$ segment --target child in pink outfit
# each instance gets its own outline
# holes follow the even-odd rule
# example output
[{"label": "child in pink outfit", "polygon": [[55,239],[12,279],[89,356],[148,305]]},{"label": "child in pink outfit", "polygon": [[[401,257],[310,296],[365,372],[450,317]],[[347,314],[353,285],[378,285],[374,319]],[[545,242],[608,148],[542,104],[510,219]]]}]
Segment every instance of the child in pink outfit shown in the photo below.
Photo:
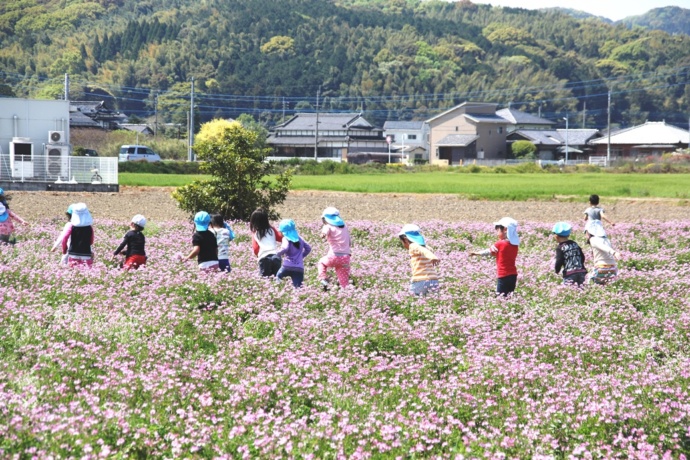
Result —
[{"label": "child in pink outfit", "polygon": [[14,244],[14,240],[12,237],[14,230],[14,225],[13,221],[17,221],[25,225],[28,223],[4,205],[6,204],[0,202],[0,242],[10,244]]},{"label": "child in pink outfit", "polygon": [[322,257],[317,264],[318,270],[318,278],[326,291],[329,286],[328,276],[327,272],[328,268],[334,268],[340,285],[343,289],[349,285],[350,265],[350,236],[349,231],[336,208],[332,207],[327,207],[322,214],[322,220],[324,225],[321,231],[321,235],[328,243],[330,248],[326,256]]}]

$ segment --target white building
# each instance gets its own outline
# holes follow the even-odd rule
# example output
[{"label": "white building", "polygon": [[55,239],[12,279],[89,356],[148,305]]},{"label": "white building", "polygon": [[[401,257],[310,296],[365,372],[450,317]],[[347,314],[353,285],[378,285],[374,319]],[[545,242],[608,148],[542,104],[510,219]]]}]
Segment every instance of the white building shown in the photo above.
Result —
[{"label": "white building", "polygon": [[390,137],[393,151],[402,155],[402,162],[409,164],[422,163],[427,163],[429,159],[427,147],[429,138],[429,125],[423,121],[385,121],[383,128],[385,137]]}]

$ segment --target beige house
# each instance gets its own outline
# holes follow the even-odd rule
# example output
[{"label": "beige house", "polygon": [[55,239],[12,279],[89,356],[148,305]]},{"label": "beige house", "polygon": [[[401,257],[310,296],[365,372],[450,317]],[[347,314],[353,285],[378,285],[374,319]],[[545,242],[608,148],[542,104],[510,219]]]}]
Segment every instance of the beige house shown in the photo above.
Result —
[{"label": "beige house", "polygon": [[442,164],[457,165],[473,159],[505,159],[507,147],[506,141],[507,129],[510,124],[508,120],[496,114],[497,103],[488,103],[466,102],[427,120],[429,127],[429,156],[431,164]]}]

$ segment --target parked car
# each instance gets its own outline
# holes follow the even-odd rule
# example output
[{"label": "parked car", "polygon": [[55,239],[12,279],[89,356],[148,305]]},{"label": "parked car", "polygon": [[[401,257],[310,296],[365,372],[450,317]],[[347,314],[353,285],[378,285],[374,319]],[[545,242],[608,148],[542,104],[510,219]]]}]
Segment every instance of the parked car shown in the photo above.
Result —
[{"label": "parked car", "polygon": [[98,153],[97,151],[93,149],[89,149],[81,147],[76,147],[73,151],[72,155],[75,156],[83,156],[94,157],[98,157]]},{"label": "parked car", "polygon": [[119,154],[119,162],[132,161],[141,161],[156,162],[161,161],[160,156],[148,147],[143,145],[122,145]]}]

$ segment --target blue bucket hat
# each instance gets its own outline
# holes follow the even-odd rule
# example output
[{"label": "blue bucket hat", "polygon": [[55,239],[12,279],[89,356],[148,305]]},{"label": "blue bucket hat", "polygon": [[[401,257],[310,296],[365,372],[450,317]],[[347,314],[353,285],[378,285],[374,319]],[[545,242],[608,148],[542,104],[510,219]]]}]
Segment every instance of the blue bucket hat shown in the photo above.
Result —
[{"label": "blue bucket hat", "polygon": [[9,213],[7,212],[7,208],[3,205],[5,204],[0,203],[0,223],[7,221],[7,220],[9,217]]},{"label": "blue bucket hat", "polygon": [[204,211],[200,211],[195,215],[194,220],[195,227],[197,231],[205,231],[208,229],[211,219],[210,215]]},{"label": "blue bucket hat", "polygon": [[552,233],[556,234],[558,236],[563,237],[567,237],[571,234],[572,228],[570,224],[566,222],[557,222],[554,226],[552,230]]},{"label": "blue bucket hat", "polygon": [[402,228],[397,236],[405,236],[409,240],[420,245],[425,246],[425,240],[418,226],[413,224],[405,224]]},{"label": "blue bucket hat", "polygon": [[340,215],[339,210],[334,207],[327,207],[322,214],[322,218],[324,218],[328,224],[336,226],[343,226],[344,222]]},{"label": "blue bucket hat", "polygon": [[70,214],[70,216],[73,212],[73,205],[71,205],[73,204],[69,205],[66,211],[66,214]]},{"label": "blue bucket hat", "polygon": [[4,193],[4,189],[2,188],[0,188],[0,195],[3,195]]},{"label": "blue bucket hat", "polygon": [[287,239],[292,242],[298,242],[300,238],[298,233],[296,229],[295,222],[290,219],[283,219],[279,224],[279,230],[283,235]]}]

